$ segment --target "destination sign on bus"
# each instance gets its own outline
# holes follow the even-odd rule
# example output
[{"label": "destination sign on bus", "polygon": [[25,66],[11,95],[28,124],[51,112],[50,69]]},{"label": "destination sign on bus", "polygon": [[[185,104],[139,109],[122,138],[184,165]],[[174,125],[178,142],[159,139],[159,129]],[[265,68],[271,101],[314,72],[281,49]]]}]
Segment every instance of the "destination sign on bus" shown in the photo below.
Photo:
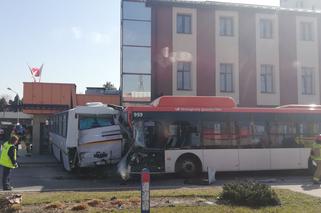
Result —
[{"label": "destination sign on bus", "polygon": [[192,108],[182,107],[179,107],[175,108],[175,111],[182,111],[197,112],[209,112],[218,111],[222,111],[222,109],[220,108]]}]

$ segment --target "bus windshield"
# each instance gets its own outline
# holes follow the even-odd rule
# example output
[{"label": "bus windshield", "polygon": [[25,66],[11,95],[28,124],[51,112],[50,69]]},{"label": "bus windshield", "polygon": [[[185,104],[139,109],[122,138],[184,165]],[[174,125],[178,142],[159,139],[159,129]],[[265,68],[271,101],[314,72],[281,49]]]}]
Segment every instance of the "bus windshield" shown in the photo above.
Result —
[{"label": "bus windshield", "polygon": [[96,128],[110,126],[115,125],[112,115],[103,115],[105,116],[98,115],[100,116],[94,115],[81,115],[79,118],[79,130],[83,130]]},{"label": "bus windshield", "polygon": [[163,120],[155,120],[142,120],[134,121],[133,124],[135,146],[146,148],[157,149],[175,149],[193,147],[200,147],[200,126],[199,122],[179,121],[169,119]]}]

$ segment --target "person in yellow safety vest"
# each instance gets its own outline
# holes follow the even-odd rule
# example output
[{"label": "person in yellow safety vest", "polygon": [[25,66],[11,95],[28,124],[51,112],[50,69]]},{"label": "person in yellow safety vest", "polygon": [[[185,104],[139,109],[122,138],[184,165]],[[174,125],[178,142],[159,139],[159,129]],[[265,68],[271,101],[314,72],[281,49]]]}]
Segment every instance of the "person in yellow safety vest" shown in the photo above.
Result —
[{"label": "person in yellow safety vest", "polygon": [[313,176],[313,182],[317,184],[318,183],[320,183],[321,175],[321,135],[319,135],[315,140],[315,141],[312,146],[311,153],[311,159],[315,162],[317,167],[315,172]]},{"label": "person in yellow safety vest", "polygon": [[9,141],[7,141],[3,144],[2,149],[2,151],[0,157],[0,165],[2,165],[3,169],[3,174],[2,178],[3,190],[12,190],[12,188],[10,185],[10,176],[11,170],[18,167],[18,165],[16,159],[16,150],[15,146],[18,142],[18,137],[14,136],[12,136]]},{"label": "person in yellow safety vest", "polygon": [[18,145],[20,141],[20,139],[19,135],[17,131],[17,127],[18,126],[14,127],[10,134],[10,137],[14,136],[18,138],[18,141],[15,145],[16,150],[17,154],[16,152],[17,157],[19,157],[18,152]]}]

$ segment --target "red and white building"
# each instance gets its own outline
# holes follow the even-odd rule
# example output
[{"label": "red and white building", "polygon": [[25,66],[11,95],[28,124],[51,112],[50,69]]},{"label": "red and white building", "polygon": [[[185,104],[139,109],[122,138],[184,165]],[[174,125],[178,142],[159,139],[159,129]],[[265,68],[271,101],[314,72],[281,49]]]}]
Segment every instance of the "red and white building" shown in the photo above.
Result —
[{"label": "red and white building", "polygon": [[321,60],[321,13],[315,10],[311,10],[217,2],[213,1],[163,0],[122,0],[122,68],[121,77],[122,101],[124,105],[146,103],[162,95],[228,96],[233,97],[239,106],[275,106],[289,104],[320,104],[321,94],[320,74]]}]

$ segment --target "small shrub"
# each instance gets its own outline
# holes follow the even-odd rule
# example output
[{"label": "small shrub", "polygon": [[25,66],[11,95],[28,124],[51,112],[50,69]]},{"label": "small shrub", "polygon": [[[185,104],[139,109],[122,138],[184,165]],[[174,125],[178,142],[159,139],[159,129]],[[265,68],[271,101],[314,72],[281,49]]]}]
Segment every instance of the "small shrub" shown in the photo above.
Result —
[{"label": "small shrub", "polygon": [[258,183],[253,181],[247,181],[243,182],[237,182],[226,184],[224,184],[222,193],[220,195],[220,201],[225,202],[236,205],[241,205],[254,207],[267,206],[271,206],[280,205],[280,201],[277,195],[274,190],[272,190],[270,186],[265,184]]}]

